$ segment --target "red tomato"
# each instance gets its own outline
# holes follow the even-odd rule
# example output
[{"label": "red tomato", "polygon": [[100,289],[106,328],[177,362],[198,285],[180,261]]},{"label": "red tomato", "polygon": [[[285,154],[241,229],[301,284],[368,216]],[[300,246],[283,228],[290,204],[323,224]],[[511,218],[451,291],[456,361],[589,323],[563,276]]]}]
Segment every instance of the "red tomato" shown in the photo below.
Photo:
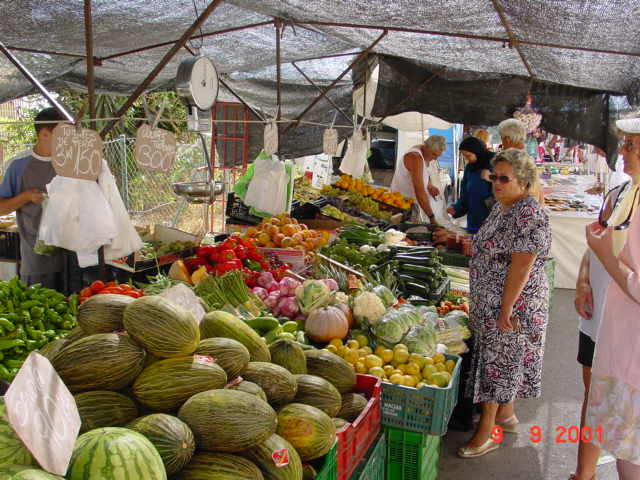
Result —
[{"label": "red tomato", "polygon": [[104,282],[97,280],[99,281],[94,281],[89,287],[93,293],[96,293],[104,289],[106,287],[105,286]]}]

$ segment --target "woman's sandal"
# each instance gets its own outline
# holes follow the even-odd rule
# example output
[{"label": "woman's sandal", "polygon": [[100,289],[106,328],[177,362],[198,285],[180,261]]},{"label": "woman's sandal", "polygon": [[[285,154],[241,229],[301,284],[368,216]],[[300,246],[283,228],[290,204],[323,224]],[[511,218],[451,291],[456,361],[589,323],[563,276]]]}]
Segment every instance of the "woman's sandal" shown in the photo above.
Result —
[{"label": "woman's sandal", "polygon": [[510,417],[504,420],[500,421],[496,421],[496,425],[500,427],[504,432],[511,433],[518,433],[519,431],[518,426],[520,422],[519,421],[515,414]]},{"label": "woman's sandal", "polygon": [[457,453],[459,457],[464,458],[475,458],[480,457],[500,447],[500,443],[496,442],[490,437],[485,443],[477,447],[473,447],[466,445],[460,448]]}]

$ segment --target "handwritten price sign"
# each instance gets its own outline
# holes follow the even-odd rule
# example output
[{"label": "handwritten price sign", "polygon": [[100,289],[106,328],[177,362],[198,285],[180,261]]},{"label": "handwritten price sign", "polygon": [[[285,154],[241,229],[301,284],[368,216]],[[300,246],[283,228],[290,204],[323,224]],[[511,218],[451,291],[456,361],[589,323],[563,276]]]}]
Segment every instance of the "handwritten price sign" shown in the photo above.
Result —
[{"label": "handwritten price sign", "polygon": [[54,169],[58,175],[68,177],[96,181],[102,167],[103,151],[103,143],[98,133],[89,129],[78,129],[72,125],[61,122],[53,131],[53,153],[52,160]]},{"label": "handwritten price sign", "polygon": [[134,155],[138,166],[146,170],[166,173],[170,171],[174,161],[176,153],[176,140],[173,134],[165,130],[158,128],[153,128],[147,124],[143,124],[137,131]]},{"label": "handwritten price sign", "polygon": [[51,473],[62,476],[66,473],[80,427],[81,422],[74,398],[55,371],[48,359],[33,351],[27,358],[5,395],[6,409],[10,424],[25,445],[37,460],[41,467]]}]

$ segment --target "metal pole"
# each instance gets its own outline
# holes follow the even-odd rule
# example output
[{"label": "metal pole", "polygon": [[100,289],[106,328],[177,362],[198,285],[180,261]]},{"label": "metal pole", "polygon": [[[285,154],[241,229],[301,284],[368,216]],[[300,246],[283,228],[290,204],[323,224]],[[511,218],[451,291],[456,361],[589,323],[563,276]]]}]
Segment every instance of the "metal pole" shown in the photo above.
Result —
[{"label": "metal pole", "polygon": [[121,151],[121,157],[123,172],[123,186],[125,194],[125,205],[128,211],[130,207],[130,203],[128,186],[128,169],[127,146],[127,142],[125,133],[120,135]]},{"label": "metal pole", "polygon": [[92,129],[96,129],[96,124],[95,120],[96,116],[95,78],[94,67],[93,30],[92,19],[92,0],[84,0],[84,17],[85,35],[86,63],[87,77],[86,81],[88,93],[89,113],[91,121],[90,125]]},{"label": "metal pole", "polygon": [[61,115],[70,122],[74,123],[74,118],[51,94],[29,71],[5,46],[0,40],[0,50],[16,67],[42,94],[49,102],[54,107],[59,111]]},{"label": "metal pole", "polygon": [[259,119],[263,122],[266,122],[266,119],[257,111],[241,98],[220,76],[219,78],[219,83],[223,86],[241,103],[248,109]]},{"label": "metal pole", "polygon": [[348,121],[346,122],[352,123],[352,119],[334,102],[330,98],[321,87],[316,84],[295,62],[291,62],[292,66],[314,87],[318,90],[331,105]]},{"label": "metal pole", "polygon": [[[175,55],[186,43],[197,29],[205,22],[210,15],[224,0],[213,0],[190,27],[188,28],[182,36],[163,57],[161,60],[145,79],[131,95],[122,107],[118,111],[114,117],[120,117],[128,110]],[[118,120],[112,120],[102,129],[101,136],[104,138],[109,131],[114,127]]]},{"label": "metal pole", "polygon": [[492,4],[494,8],[498,14],[502,24],[510,40],[510,42],[516,50],[522,61],[529,75],[532,79],[535,78],[532,68],[525,56],[519,44],[519,41],[512,29],[510,23],[509,23],[504,10],[497,0],[491,0]]},{"label": "metal pole", "polygon": [[278,135],[278,152],[280,149],[280,138],[281,126],[279,122],[282,118],[281,105],[282,98],[281,85],[281,43],[282,23],[280,19],[275,19],[276,39],[276,112],[276,116]]}]

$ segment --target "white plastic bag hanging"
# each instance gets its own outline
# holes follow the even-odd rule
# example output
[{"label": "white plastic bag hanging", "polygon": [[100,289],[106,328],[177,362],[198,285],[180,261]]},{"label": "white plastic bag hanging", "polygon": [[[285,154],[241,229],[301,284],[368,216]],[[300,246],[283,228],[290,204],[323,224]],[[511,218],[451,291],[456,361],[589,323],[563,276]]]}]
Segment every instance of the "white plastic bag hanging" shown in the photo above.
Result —
[{"label": "white plastic bag hanging", "polygon": [[369,131],[364,131],[361,127],[354,129],[353,135],[349,140],[348,146],[339,168],[342,172],[351,176],[354,178],[359,178],[363,175],[369,147]]},{"label": "white plastic bag hanging", "polygon": [[277,122],[274,120],[265,124],[264,133],[264,150],[268,155],[272,155],[278,153],[278,143],[279,141],[278,126]]},{"label": "white plastic bag hanging", "polygon": [[324,130],[323,135],[323,153],[332,156],[336,156],[338,149],[338,134],[337,129],[333,128],[337,114],[335,114],[330,128]]},{"label": "white plastic bag hanging", "polygon": [[279,161],[276,156],[264,159],[259,158],[255,160],[254,174],[252,180],[250,181],[244,201],[247,206],[253,207],[263,212],[273,215],[277,215],[286,211],[287,205],[287,196],[288,178],[285,167],[284,162]]}]

